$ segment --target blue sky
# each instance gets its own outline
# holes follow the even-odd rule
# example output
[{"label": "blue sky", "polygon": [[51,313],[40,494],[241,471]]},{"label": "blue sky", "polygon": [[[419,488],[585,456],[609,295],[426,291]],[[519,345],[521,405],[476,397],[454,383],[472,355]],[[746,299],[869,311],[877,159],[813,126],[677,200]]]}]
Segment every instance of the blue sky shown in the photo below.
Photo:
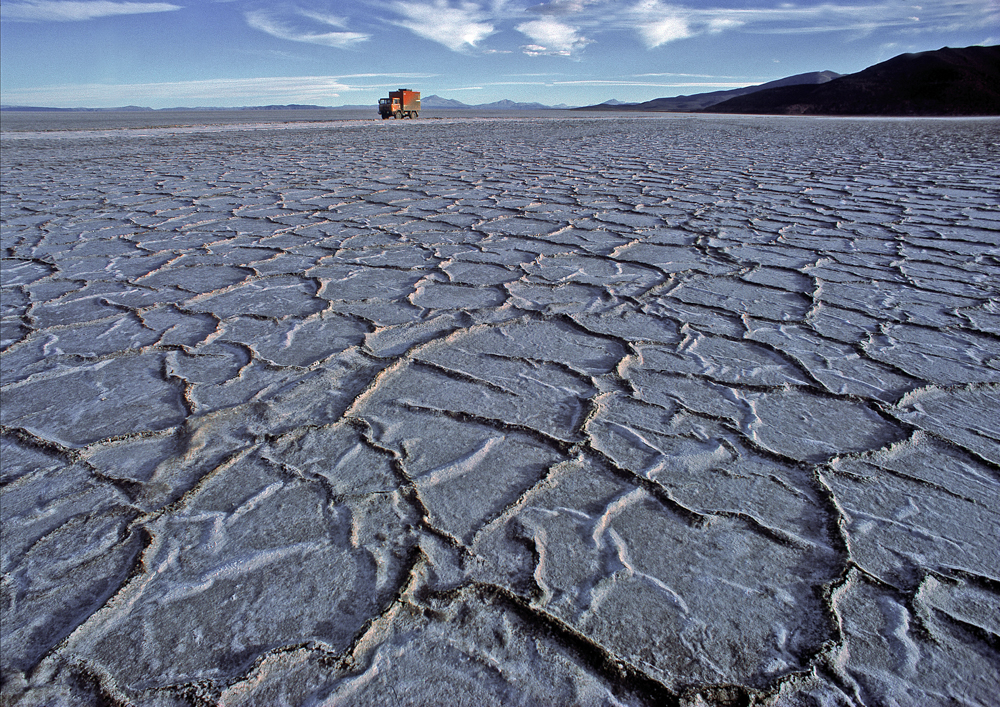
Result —
[{"label": "blue sky", "polygon": [[261,2],[257,0],[122,2],[115,0],[4,0],[0,5],[0,100],[4,105],[81,106],[231,106],[298,103],[323,105],[372,104],[390,89],[404,86],[473,104],[504,99],[585,105],[612,99],[634,101],[745,86],[810,71],[854,72],[904,52],[1000,43],[1000,4],[995,0],[678,0],[549,0],[378,0]]}]

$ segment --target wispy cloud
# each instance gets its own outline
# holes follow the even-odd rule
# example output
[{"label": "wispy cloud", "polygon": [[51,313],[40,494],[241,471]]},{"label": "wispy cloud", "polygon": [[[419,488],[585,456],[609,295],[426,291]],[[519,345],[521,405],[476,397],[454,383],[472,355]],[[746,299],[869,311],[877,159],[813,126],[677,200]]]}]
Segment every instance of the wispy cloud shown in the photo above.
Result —
[{"label": "wispy cloud", "polygon": [[[268,10],[257,10],[245,13],[246,22],[253,28],[284,40],[317,44],[344,49],[370,39],[368,34],[348,31],[317,31],[311,27],[304,28],[287,20]],[[298,10],[296,14],[323,26],[345,29],[346,19],[321,13],[304,10]]]},{"label": "wispy cloud", "polygon": [[336,27],[346,28],[347,19],[343,17],[301,8],[298,13],[303,16],[324,24]]},{"label": "wispy cloud", "polygon": [[531,86],[559,87],[564,86],[617,87],[687,88],[739,88],[764,82],[760,79],[728,80],[720,80],[728,77],[712,77],[708,76],[706,81],[663,81],[635,80],[640,77],[617,79],[593,78],[538,80],[513,80],[497,81],[484,83],[482,87],[516,86],[520,87]]},{"label": "wispy cloud", "polygon": [[166,12],[180,10],[181,6],[169,3],[121,2],[114,2],[106,0],[82,1],[60,0],[28,0],[30,1],[0,4],[0,17],[7,20],[24,21],[81,21],[111,16]]},{"label": "wispy cloud", "polygon": [[600,0],[552,0],[552,1],[528,7],[526,11],[532,13],[554,15],[566,15],[581,12],[587,5],[591,5]]},{"label": "wispy cloud", "polygon": [[616,13],[618,25],[633,28],[648,47],[653,48],[669,42],[699,35],[738,30],[760,34],[805,34],[839,32],[869,33],[888,29],[914,33],[955,30],[984,26],[1000,21],[1000,12],[995,0],[924,0],[919,5],[912,2],[892,0],[884,0],[870,4],[855,4],[826,1],[815,4],[784,3],[768,7],[691,7],[666,3],[661,0],[642,0],[623,13]]},{"label": "wispy cloud", "polygon": [[[53,86],[3,91],[2,102],[6,105],[40,105],[58,107],[94,107],[127,105],[136,102],[138,96],[143,104],[157,107],[180,106],[233,106],[278,103],[300,103],[326,105],[346,93],[371,92],[389,87],[396,87],[400,80],[408,79],[429,78],[428,74],[404,74],[360,74],[349,76],[316,76],[270,77],[128,84],[86,84]],[[359,84],[352,82],[355,78],[379,80]]]},{"label": "wispy cloud", "polygon": [[752,84],[746,81],[738,82],[721,82],[717,81],[707,82],[650,82],[618,80],[582,79],[569,81],[555,81],[550,85],[570,86],[634,87],[677,88],[741,88]]},{"label": "wispy cloud", "polygon": [[449,4],[446,0],[436,0],[430,3],[399,0],[390,6],[402,19],[395,20],[394,23],[430,40],[440,43],[454,51],[460,51],[472,48],[495,31],[494,25],[487,21],[487,12],[474,2],[463,2],[456,5]]},{"label": "wispy cloud", "polygon": [[[400,17],[392,22],[457,51],[467,51],[492,34],[513,27],[531,40],[521,51],[534,55],[575,55],[598,34],[609,31],[631,32],[649,49],[692,37],[737,31],[759,34],[802,34],[840,32],[863,34],[882,29],[913,33],[995,26],[1000,19],[997,0],[876,0],[872,3],[831,0],[796,2],[773,2],[755,7],[742,1],[728,7],[725,0],[714,6],[698,3],[683,4],[666,0],[551,0],[533,5],[507,0],[396,0],[388,6]],[[487,47],[483,52],[497,52],[496,47]]]},{"label": "wispy cloud", "polygon": [[711,74],[698,74],[670,72],[659,72],[655,73],[643,73],[631,75],[635,78],[669,77],[688,78],[729,79],[727,80],[744,79],[749,79],[753,77],[729,76],[722,76]]}]

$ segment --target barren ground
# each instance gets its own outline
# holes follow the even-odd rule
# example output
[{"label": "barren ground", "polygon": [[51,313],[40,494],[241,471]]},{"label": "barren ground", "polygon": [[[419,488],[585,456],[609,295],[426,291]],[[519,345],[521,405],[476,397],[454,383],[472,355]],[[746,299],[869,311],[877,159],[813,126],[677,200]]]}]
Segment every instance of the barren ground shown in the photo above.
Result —
[{"label": "barren ground", "polygon": [[572,704],[989,705],[997,698],[1000,631],[1000,122],[687,118],[452,120],[7,135],[2,138],[2,652],[4,704],[241,705],[497,705]]}]

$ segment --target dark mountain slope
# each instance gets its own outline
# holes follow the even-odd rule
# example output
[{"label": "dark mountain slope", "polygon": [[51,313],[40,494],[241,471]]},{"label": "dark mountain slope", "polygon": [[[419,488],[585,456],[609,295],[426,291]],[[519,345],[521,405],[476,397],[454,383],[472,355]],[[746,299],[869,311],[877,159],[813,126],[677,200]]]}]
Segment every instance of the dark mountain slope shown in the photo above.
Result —
[{"label": "dark mountain slope", "polygon": [[727,113],[806,115],[940,116],[1000,115],[1000,46],[959,48],[944,48],[936,51],[901,55],[857,73],[844,76],[822,85],[782,87],[764,90],[731,99],[707,108],[708,112]]},{"label": "dark mountain slope", "polygon": [[672,97],[659,98],[640,103],[623,104],[619,103],[607,103],[574,109],[586,111],[634,111],[647,112],[651,111],[678,112],[687,112],[698,111],[732,98],[775,87],[804,84],[822,84],[841,75],[830,71],[801,74],[758,85],[736,89]]}]

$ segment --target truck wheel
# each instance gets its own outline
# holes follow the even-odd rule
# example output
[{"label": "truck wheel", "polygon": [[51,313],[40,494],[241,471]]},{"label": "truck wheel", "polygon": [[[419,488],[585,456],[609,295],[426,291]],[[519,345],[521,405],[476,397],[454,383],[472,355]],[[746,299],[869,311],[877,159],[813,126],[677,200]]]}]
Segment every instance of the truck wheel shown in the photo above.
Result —
[{"label": "truck wheel", "polygon": [[419,117],[419,113],[417,112],[412,112],[411,115],[412,118],[417,118]]},{"label": "truck wheel", "polygon": [[394,114],[394,119],[402,119],[403,115],[402,111],[396,111]]}]

